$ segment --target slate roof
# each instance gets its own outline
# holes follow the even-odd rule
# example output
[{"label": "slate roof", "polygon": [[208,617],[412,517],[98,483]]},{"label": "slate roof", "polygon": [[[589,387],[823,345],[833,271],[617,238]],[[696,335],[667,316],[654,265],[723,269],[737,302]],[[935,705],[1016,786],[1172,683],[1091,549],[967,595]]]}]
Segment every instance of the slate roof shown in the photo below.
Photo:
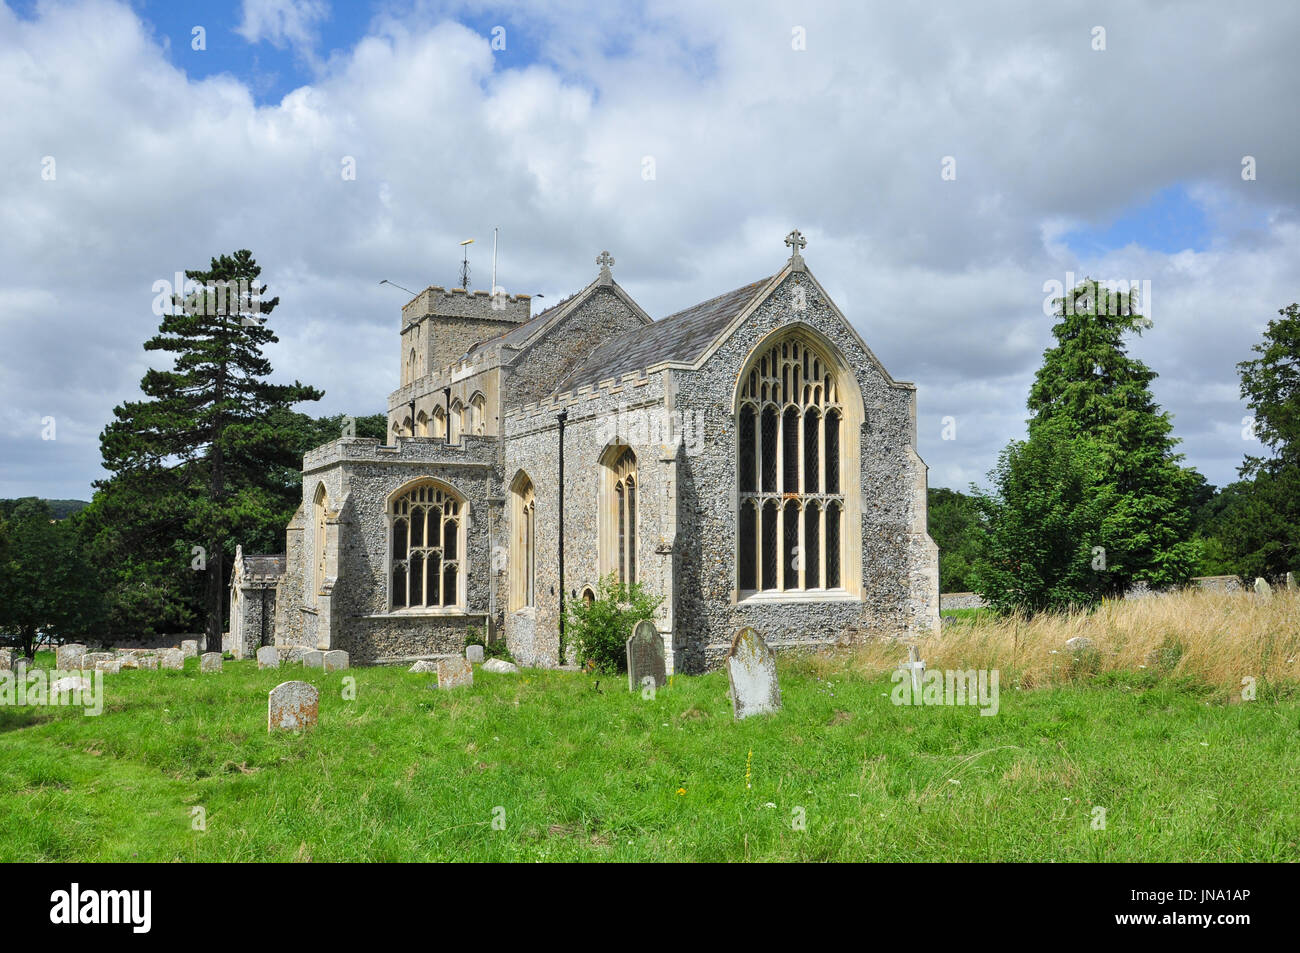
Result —
[{"label": "slate roof", "polygon": [[282,575],[286,568],[286,555],[247,555],[243,557],[244,563],[244,572],[249,575]]},{"label": "slate roof", "polygon": [[556,387],[557,393],[640,370],[663,361],[691,362],[697,359],[740,311],[744,309],[772,278],[766,277],[642,327],[625,332],[602,343]]}]

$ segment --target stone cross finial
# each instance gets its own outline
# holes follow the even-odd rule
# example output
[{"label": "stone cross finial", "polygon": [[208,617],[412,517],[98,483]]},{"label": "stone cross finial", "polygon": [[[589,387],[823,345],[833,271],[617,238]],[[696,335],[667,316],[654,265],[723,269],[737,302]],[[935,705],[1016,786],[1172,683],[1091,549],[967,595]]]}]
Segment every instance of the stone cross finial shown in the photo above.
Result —
[{"label": "stone cross finial", "polygon": [[603,250],[596,260],[596,263],[601,266],[599,277],[602,280],[612,280],[611,267],[616,262],[607,250]]},{"label": "stone cross finial", "polygon": [[792,254],[790,260],[791,264],[798,266],[802,266],[803,262],[800,252],[801,248],[806,247],[807,241],[797,229],[793,229],[786,237],[784,243],[792,248]]}]

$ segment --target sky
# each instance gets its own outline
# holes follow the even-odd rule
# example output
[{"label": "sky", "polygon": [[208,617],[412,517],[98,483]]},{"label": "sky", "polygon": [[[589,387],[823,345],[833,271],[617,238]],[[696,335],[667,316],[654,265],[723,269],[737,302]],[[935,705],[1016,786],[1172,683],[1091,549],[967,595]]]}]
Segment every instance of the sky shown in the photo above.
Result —
[{"label": "sky", "polygon": [[492,229],[499,228],[499,285],[540,296],[536,310],[590,283],[600,251],[611,251],[617,281],[656,319],[778,271],[789,256],[783,236],[801,229],[806,263],[893,376],[918,385],[918,444],[933,486],[983,485],[1003,446],[1024,435],[1028,387],[1052,338],[1044,301],[1074,276],[1142,282],[1152,325],[1129,348],[1159,375],[1152,385],[1190,464],[1221,486],[1260,444],[1250,436],[1236,371],[1277,311],[1300,297],[1299,3],[1026,3],[542,2],[510,4],[269,0],[217,3],[14,0],[0,6],[0,437],[0,496],[88,499],[101,470],[98,436],[119,403],[140,398],[139,379],[159,355],[140,346],[157,329],[154,283],[240,248],[251,248],[279,305],[271,318],[275,380],[307,382],[326,391],[310,414],[381,413],[399,375],[400,289],[456,285],[462,239],[471,238],[472,287],[489,287]]}]

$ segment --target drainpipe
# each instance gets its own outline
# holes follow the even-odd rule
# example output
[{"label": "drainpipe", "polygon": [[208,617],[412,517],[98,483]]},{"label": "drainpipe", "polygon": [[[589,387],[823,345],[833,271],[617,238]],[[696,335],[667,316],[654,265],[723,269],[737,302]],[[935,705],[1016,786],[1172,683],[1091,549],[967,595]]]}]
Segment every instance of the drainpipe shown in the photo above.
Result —
[{"label": "drainpipe", "polygon": [[565,607],[564,518],[564,435],[567,413],[567,409],[557,414],[558,428],[558,536],[559,614],[558,663],[564,665]]},{"label": "drainpipe", "polygon": [[449,445],[450,441],[451,417],[450,412],[450,387],[444,387],[445,409],[444,442]]}]

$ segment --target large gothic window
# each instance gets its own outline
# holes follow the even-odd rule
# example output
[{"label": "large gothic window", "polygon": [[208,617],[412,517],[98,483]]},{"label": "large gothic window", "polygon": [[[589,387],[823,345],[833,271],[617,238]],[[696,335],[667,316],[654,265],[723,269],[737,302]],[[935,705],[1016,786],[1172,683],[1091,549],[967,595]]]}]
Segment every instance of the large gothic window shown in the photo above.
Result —
[{"label": "large gothic window", "polygon": [[527,475],[521,472],[512,486],[510,554],[510,610],[514,611],[535,605],[536,547],[535,495],[533,483]]},{"label": "large gothic window", "polygon": [[313,505],[313,593],[319,593],[323,589],[326,578],[326,565],[327,547],[326,543],[328,498],[324,484],[320,484],[315,494]]},{"label": "large gothic window", "polygon": [[763,348],[750,362],[741,383],[737,408],[737,457],[739,504],[737,539],[737,582],[740,593],[840,590],[845,587],[842,525],[846,508],[840,438],[845,414],[834,364],[802,335],[793,334]]},{"label": "large gothic window", "polygon": [[614,446],[604,453],[600,508],[600,570],[602,575],[614,574],[617,582],[631,584],[637,580],[637,459],[631,448]]},{"label": "large gothic window", "polygon": [[393,499],[389,506],[391,551],[390,604],[393,609],[458,606],[462,604],[465,525],[464,500],[440,484],[428,481],[419,484]]}]

